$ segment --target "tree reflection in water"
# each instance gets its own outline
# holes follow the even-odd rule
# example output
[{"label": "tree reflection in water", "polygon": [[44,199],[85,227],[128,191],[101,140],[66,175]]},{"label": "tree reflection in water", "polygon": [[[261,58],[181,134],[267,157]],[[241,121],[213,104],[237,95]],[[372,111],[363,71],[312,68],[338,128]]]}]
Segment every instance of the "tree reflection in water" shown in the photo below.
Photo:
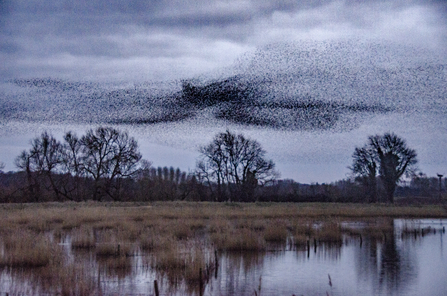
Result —
[{"label": "tree reflection in water", "polygon": [[393,219],[389,219],[385,222],[388,227],[383,227],[383,231],[381,235],[374,234],[366,237],[363,241],[363,247],[355,249],[355,261],[356,271],[363,282],[370,282],[375,294],[382,292],[392,294],[403,290],[406,284],[410,282],[417,276],[415,267],[417,259],[410,248],[404,248],[411,238],[400,236],[401,231],[395,227]]},{"label": "tree reflection in water", "polygon": [[216,279],[216,283],[220,283],[220,287],[216,289],[222,289],[226,295],[234,295],[245,294],[251,292],[252,294],[263,272],[264,258],[265,254],[257,252],[245,252],[243,253],[236,252],[232,253],[221,254],[221,265],[219,266],[218,275]]}]

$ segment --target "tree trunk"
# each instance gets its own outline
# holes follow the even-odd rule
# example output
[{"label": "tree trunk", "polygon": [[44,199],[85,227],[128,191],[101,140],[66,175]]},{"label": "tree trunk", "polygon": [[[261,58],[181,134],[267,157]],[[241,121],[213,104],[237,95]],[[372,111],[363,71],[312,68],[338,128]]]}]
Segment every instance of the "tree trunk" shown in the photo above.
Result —
[{"label": "tree trunk", "polygon": [[386,201],[389,203],[393,203],[394,201],[394,194],[396,187],[396,183],[391,180],[387,179],[385,179],[384,182],[386,194]]}]

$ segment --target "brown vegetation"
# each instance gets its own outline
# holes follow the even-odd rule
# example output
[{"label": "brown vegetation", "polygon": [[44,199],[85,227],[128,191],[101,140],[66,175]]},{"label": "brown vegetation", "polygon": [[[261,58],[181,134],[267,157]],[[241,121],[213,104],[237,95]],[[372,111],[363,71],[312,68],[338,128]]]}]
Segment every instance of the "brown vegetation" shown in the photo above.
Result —
[{"label": "brown vegetation", "polygon": [[[195,288],[201,282],[199,270],[202,270],[202,285],[217,268],[215,250],[223,252],[263,252],[271,249],[271,242],[285,246],[287,242],[298,249],[328,243],[342,244],[345,235],[357,238],[368,236],[381,239],[393,230],[392,218],[447,217],[446,208],[430,206],[361,205],[357,204],[297,204],[255,203],[250,204],[226,203],[161,202],[140,204],[130,203],[88,203],[13,204],[3,205],[0,209],[1,220],[0,233],[1,249],[0,268],[10,268],[12,276],[20,267],[29,270],[29,279],[35,282],[37,291],[60,293],[64,295],[81,295],[98,294],[98,275],[123,277],[131,272],[136,253],[142,255],[147,265],[172,282],[183,283]],[[99,270],[87,270],[77,261],[69,258],[62,244],[68,243],[76,258],[87,252],[91,258],[96,258]],[[359,220],[364,221],[361,228],[348,226]],[[418,233],[430,232],[419,229]],[[409,229],[402,234],[410,233]]]}]

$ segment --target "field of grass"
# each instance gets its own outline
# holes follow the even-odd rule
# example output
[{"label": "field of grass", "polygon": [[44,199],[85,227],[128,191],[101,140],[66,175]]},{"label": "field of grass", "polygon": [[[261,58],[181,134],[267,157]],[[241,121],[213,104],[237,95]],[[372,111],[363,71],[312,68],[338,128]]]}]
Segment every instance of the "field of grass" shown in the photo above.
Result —
[{"label": "field of grass", "polygon": [[[400,206],[384,204],[355,204],[311,203],[292,204],[280,203],[203,203],[181,202],[131,203],[66,203],[16,204],[4,204],[0,206],[0,268],[10,270],[11,276],[21,276],[22,281],[28,282],[34,291],[70,295],[92,295],[101,293],[100,276],[114,276],[123,277],[132,272],[132,257],[137,254],[142,255],[144,264],[172,283],[184,282],[192,287],[197,287],[215,271],[218,265],[218,252],[263,252],[274,244],[289,244],[297,247],[320,243],[342,243],[342,235],[360,236],[366,232],[379,238],[392,228],[392,218],[447,218],[447,209],[442,206]],[[361,229],[347,229],[341,222],[359,221],[368,222],[368,227]],[[80,260],[85,252],[96,258],[89,268]],[[63,245],[68,245],[75,259],[69,256]]]}]

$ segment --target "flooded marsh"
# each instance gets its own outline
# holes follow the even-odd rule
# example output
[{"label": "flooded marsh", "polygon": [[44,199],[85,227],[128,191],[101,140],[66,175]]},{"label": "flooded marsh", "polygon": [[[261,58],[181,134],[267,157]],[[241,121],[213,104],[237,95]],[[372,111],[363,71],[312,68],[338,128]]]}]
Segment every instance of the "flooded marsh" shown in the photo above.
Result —
[{"label": "flooded marsh", "polygon": [[147,204],[105,203],[71,203],[3,205],[1,209],[0,240],[0,293],[29,295],[157,295],[218,295],[421,295],[430,290],[430,295],[443,295],[446,291],[447,250],[444,242],[447,211],[441,206],[425,206],[421,207],[384,205],[330,204],[232,204],[164,202]]}]

